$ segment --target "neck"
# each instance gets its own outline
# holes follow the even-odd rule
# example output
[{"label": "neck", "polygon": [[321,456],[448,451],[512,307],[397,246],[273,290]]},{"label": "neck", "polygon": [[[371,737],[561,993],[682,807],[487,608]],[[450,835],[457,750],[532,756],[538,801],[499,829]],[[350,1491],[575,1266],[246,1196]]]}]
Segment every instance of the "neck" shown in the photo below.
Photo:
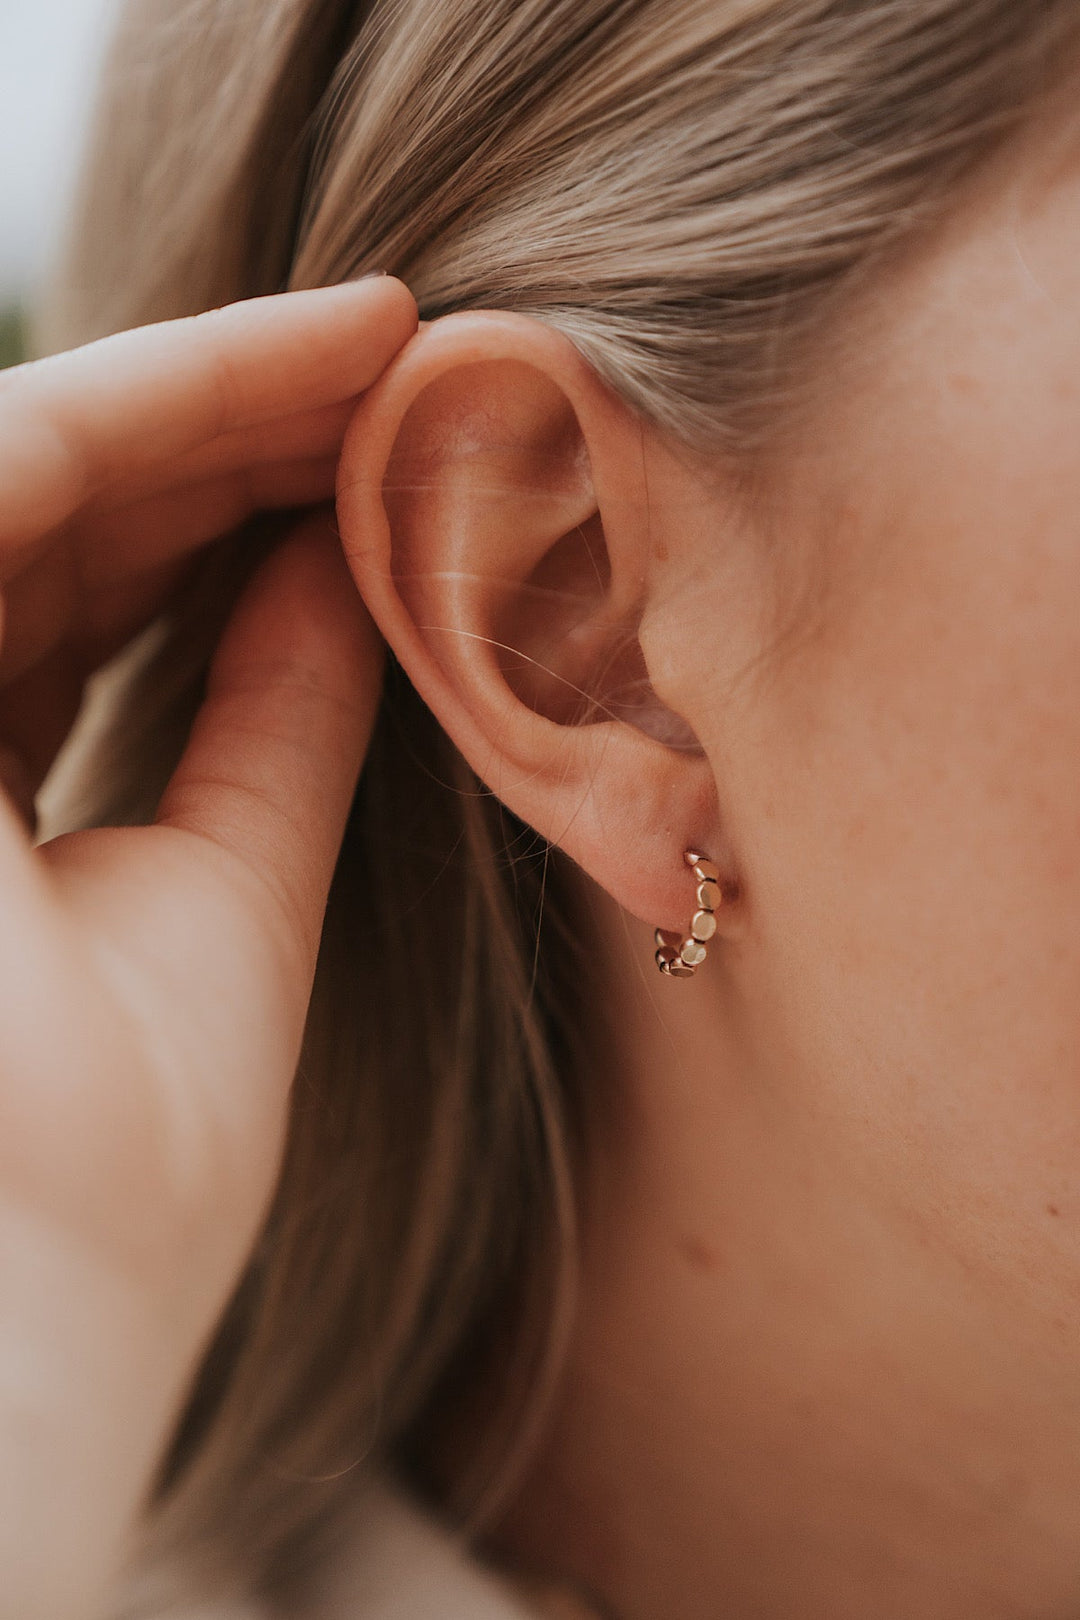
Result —
[{"label": "neck", "polygon": [[611,981],[620,1055],[608,1084],[597,1088],[583,1206],[583,1304],[557,1410],[537,1460],[497,1539],[503,1555],[578,1582],[621,1620],[714,1620],[719,1612],[767,1618],[964,1620],[1075,1613],[1080,1604],[1080,1402],[1071,1381],[1069,1346],[938,1245],[901,1188],[887,1186],[858,1136],[865,1122],[838,1118],[784,1050],[775,1010],[722,973],[675,985],[642,977],[650,948],[613,927]]}]

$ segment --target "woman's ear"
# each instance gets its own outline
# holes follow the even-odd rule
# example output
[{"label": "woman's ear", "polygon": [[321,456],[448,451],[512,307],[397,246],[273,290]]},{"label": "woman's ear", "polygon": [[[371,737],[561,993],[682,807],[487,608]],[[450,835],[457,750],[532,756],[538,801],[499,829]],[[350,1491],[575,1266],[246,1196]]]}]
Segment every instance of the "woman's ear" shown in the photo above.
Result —
[{"label": "woman's ear", "polygon": [[643,920],[672,930],[685,927],[691,891],[682,852],[693,845],[713,852],[718,840],[715,783],[707,760],[685,721],[658,701],[637,633],[649,603],[654,534],[641,423],[600,381],[563,336],[527,318],[497,313],[453,315],[422,328],[361,405],[346,437],[339,474],[338,515],[346,555],[368,607],[417,690],[480,778],[512,811],[570,856],[623,907]]}]

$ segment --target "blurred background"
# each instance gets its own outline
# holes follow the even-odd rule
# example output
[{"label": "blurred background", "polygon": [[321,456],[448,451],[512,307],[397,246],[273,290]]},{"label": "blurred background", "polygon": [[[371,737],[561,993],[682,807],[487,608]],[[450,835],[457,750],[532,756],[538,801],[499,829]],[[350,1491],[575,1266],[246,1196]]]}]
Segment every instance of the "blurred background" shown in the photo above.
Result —
[{"label": "blurred background", "polygon": [[114,0],[0,0],[0,366],[13,363],[22,353],[24,338],[23,313],[44,280],[58,245],[90,111],[96,79],[114,13]]}]

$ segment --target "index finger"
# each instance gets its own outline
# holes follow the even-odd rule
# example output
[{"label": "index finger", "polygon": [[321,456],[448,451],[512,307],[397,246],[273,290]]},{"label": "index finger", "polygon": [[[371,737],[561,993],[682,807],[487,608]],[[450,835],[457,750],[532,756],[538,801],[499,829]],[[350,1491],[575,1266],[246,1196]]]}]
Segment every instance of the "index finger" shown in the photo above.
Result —
[{"label": "index finger", "polygon": [[388,276],[249,300],[207,313],[133,330],[0,374],[0,550],[34,541],[66,521],[96,492],[152,465],[186,454],[224,434],[306,410],[317,410],[355,396],[371,385],[417,326],[416,304],[403,284]]}]

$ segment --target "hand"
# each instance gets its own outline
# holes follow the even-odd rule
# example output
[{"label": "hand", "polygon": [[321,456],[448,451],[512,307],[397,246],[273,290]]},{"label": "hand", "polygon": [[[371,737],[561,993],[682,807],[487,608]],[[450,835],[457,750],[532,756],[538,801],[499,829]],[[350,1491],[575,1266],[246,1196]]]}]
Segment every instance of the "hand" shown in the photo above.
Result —
[{"label": "hand", "polygon": [[197,551],[261,508],[301,506],[333,498],[337,453],[355,401],[416,327],[415,304],[402,284],[386,276],[336,287],[254,300],[200,316],[128,332],[71,352],[0,373],[0,582],[6,614],[0,656],[0,779],[29,821],[34,797],[78,710],[86,677],[155,615]]},{"label": "hand", "polygon": [[[330,879],[377,705],[382,653],[325,515],[308,519],[264,564],[241,599],[214,659],[206,701],[153,826],[78,832],[34,848],[20,820],[0,795],[0,1566],[4,1571],[0,1617],[64,1619],[93,1612],[194,1365],[252,1244],[275,1181]],[[56,551],[79,560],[79,594],[67,596],[64,637],[14,589],[11,622],[25,649],[119,634],[102,579],[129,589],[122,623],[137,622],[164,588],[162,571],[224,521],[274,491],[297,498],[296,444],[334,446],[346,412],[325,402],[371,381],[411,328],[401,297],[357,291],[338,306],[354,352],[347,365],[310,302],[291,328],[296,389],[310,412],[286,415],[288,366],[271,376],[257,356],[269,307],[190,324],[179,348],[170,327],[153,339],[114,340],[120,370],[130,361],[130,395],[94,359],[62,358],[44,384],[30,377],[3,392],[2,412],[22,398],[22,460],[0,433],[0,554],[16,587]],[[127,517],[137,506],[161,516],[165,536],[147,569]],[[250,425],[278,410],[274,431]],[[381,299],[380,331],[368,330]]]}]

